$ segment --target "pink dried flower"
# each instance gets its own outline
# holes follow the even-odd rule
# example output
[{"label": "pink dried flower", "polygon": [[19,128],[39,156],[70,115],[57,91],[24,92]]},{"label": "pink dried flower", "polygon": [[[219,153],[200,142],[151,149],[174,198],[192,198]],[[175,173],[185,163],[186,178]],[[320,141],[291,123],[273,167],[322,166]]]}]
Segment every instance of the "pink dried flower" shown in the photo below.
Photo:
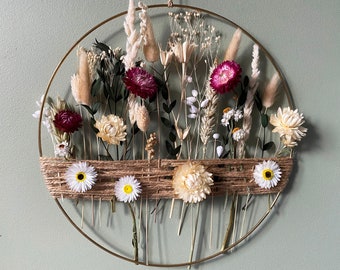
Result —
[{"label": "pink dried flower", "polygon": [[67,110],[60,110],[55,116],[55,118],[53,122],[56,128],[60,131],[68,133],[72,133],[78,130],[82,125],[82,119],[81,115],[73,111]]},{"label": "pink dried flower", "polygon": [[241,75],[242,70],[239,64],[234,61],[224,61],[215,68],[212,73],[210,79],[210,83],[212,88],[217,92],[221,94],[229,92],[233,90],[240,81]]},{"label": "pink dried flower", "polygon": [[127,70],[125,78],[123,80],[125,84],[125,85],[130,92],[144,99],[151,97],[155,95],[157,91],[157,85],[155,80],[153,76],[145,70],[139,67],[134,67]]}]

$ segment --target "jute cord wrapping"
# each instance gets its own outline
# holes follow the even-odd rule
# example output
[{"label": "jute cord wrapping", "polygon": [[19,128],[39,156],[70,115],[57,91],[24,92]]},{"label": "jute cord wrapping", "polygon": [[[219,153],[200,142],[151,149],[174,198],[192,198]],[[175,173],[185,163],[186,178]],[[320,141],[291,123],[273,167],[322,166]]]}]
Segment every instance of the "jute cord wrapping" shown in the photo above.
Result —
[{"label": "jute cord wrapping", "polygon": [[[80,199],[78,198],[92,199],[111,200],[114,196],[114,189],[115,181],[124,176],[133,175],[142,184],[142,197],[151,199],[172,198],[177,198],[173,192],[172,183],[173,170],[180,165],[188,161],[186,160],[172,160],[167,159],[151,160],[98,161],[94,160],[86,160],[86,162],[94,167],[98,174],[97,181],[91,190],[81,193],[71,191],[67,185],[65,179],[65,171],[77,160],[65,160],[57,158],[40,157],[41,170],[47,187],[49,191],[54,198],[62,198]],[[270,159],[278,163],[282,171],[281,180],[276,187],[269,189],[264,189],[258,186],[253,179],[253,172],[255,165],[261,163],[265,159],[228,159],[194,160],[190,162],[202,164],[208,172],[212,173],[214,181],[212,188],[212,194],[216,196],[236,193],[240,195],[278,193],[284,189],[288,181],[293,164],[293,159],[287,157],[283,158],[272,158]]]}]

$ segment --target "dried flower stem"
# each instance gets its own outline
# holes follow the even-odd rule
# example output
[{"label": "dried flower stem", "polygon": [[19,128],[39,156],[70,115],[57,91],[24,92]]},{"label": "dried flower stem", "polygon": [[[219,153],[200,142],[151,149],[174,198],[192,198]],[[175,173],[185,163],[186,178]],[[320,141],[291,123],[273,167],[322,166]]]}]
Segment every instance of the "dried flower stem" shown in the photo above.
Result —
[{"label": "dried flower stem", "polygon": [[149,222],[148,218],[149,208],[148,204],[148,200],[146,197],[145,204],[145,257],[146,265],[150,264],[149,263],[149,226],[148,222]]},{"label": "dried flower stem", "polygon": [[233,199],[230,211],[229,222],[225,235],[224,239],[222,244],[221,251],[225,251],[225,250],[228,246],[229,241],[232,234],[233,228],[234,228],[235,212],[235,204],[237,195],[235,193],[233,196]]},{"label": "dried flower stem", "polygon": [[214,204],[214,197],[212,193],[211,200],[210,217],[210,226],[209,243],[209,248],[212,249],[212,245],[213,231],[213,220]]},{"label": "dried flower stem", "polygon": [[187,207],[187,203],[183,202],[182,201],[182,205],[180,218],[178,228],[177,235],[179,236],[181,232],[182,227],[185,215]]},{"label": "dried flower stem", "polygon": [[[196,210],[195,223],[194,221],[193,227],[192,238],[190,254],[189,258],[189,262],[188,269],[191,269],[191,264],[193,257],[193,256],[195,245],[197,230],[199,215],[200,207],[200,203],[197,203]],[[192,208],[193,208],[193,204],[191,204]],[[193,209],[192,210],[193,213]]]},{"label": "dried flower stem", "polygon": [[248,205],[250,197],[250,193],[248,193],[247,196],[245,205],[244,210],[242,221],[240,232],[240,239],[243,235],[243,230],[245,222],[246,212],[247,214]]},{"label": "dried flower stem", "polygon": [[134,260],[137,265],[138,263],[138,244],[137,231],[136,220],[133,208],[131,204],[132,203],[127,203],[129,207],[132,216],[133,222],[133,227],[132,231],[133,233],[132,244],[134,248]]}]

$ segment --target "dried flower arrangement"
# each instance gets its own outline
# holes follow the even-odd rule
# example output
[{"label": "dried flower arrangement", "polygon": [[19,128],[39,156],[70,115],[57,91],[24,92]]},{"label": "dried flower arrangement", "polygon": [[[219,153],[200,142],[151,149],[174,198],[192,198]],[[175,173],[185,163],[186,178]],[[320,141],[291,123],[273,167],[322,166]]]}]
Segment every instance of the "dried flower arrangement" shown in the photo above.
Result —
[{"label": "dried flower arrangement", "polygon": [[[55,157],[41,157],[41,168],[52,197],[60,198],[120,201],[128,204],[134,220],[133,241],[135,262],[139,263],[135,210],[132,204],[140,197],[148,199],[170,199],[173,205],[175,199],[180,199],[186,204],[198,204],[211,195],[233,195],[230,219],[230,225],[235,217],[235,202],[240,195],[280,193],[287,183],[293,163],[293,152],[299,141],[305,136],[304,117],[297,109],[276,106],[278,91],[282,79],[278,72],[274,73],[263,89],[259,89],[260,79],[260,46],[255,43],[252,48],[250,76],[245,75],[237,56],[243,32],[240,28],[236,29],[227,48],[221,48],[221,35],[213,25],[207,24],[201,13],[194,11],[169,12],[170,34],[164,48],[156,38],[147,6],[140,2],[138,10],[134,5],[134,0],[130,0],[124,23],[124,29],[127,37],[125,51],[120,48],[113,49],[108,45],[96,40],[90,49],[78,48],[78,72],[71,77],[70,85],[73,101],[67,101],[61,98],[54,99],[44,95],[38,105],[41,109],[34,114],[46,128],[52,139]],[[220,248],[222,252],[229,248],[232,229],[228,227]],[[140,28],[136,29],[135,18],[139,10]],[[267,137],[272,138],[277,132],[279,145]],[[193,245],[190,254],[189,264],[193,263]],[[274,104],[278,109],[269,115]],[[223,58],[218,55],[225,49]]]}]

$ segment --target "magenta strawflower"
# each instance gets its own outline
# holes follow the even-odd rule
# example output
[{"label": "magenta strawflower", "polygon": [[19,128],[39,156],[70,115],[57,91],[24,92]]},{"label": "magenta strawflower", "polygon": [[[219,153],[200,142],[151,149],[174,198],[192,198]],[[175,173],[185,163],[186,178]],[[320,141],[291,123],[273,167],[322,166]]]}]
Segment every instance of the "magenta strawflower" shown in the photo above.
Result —
[{"label": "magenta strawflower", "polygon": [[60,131],[68,133],[72,133],[78,130],[82,125],[82,117],[77,113],[73,111],[67,110],[63,110],[58,112],[55,116],[54,122],[54,126]]},{"label": "magenta strawflower", "polygon": [[125,84],[125,85],[130,92],[144,99],[149,98],[155,95],[157,91],[157,85],[155,80],[153,76],[145,70],[139,67],[134,67],[127,70],[125,78],[123,80]]},{"label": "magenta strawflower", "polygon": [[241,74],[242,70],[239,64],[234,61],[224,61],[215,68],[212,73],[210,77],[210,84],[213,89],[217,92],[221,94],[229,92],[233,90],[240,81],[241,77]]}]

